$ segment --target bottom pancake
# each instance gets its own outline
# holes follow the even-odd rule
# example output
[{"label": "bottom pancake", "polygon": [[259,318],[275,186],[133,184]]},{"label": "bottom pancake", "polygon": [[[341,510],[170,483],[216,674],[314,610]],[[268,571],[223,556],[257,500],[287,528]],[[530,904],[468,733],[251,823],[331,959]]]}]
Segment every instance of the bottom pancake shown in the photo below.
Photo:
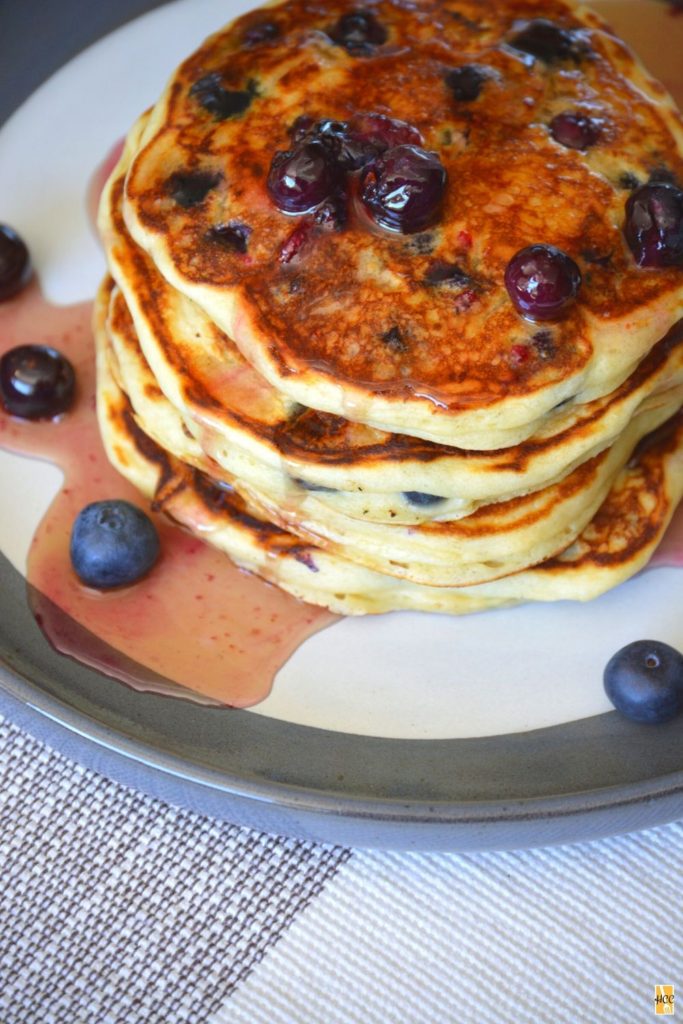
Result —
[{"label": "bottom pancake", "polygon": [[565,552],[536,566],[493,581],[465,587],[435,587],[385,575],[306,542],[265,518],[238,493],[164,451],[138,427],[128,400],[110,372],[106,343],[106,302],[98,306],[95,325],[98,349],[98,417],[107,454],[115,467],[174,521],[226,553],[236,564],[259,575],[305,601],[325,606],[341,614],[377,613],[402,609],[463,613],[530,601],[585,600],[598,596],[644,568],[656,548],[683,494],[683,414],[679,413],[642,441],[625,467],[618,474],[603,504],[578,538]]}]

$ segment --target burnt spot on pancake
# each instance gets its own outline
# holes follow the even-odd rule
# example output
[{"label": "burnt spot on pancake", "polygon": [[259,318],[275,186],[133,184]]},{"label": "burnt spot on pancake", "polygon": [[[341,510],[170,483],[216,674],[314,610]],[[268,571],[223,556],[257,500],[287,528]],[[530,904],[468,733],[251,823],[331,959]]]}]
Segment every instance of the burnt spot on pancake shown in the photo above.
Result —
[{"label": "burnt spot on pancake", "polygon": [[557,352],[557,348],[551,330],[540,330],[533,335],[532,340],[532,344],[539,357],[545,360],[553,358]]},{"label": "burnt spot on pancake", "polygon": [[238,222],[231,222],[210,228],[205,237],[207,241],[229,251],[243,254],[247,252],[248,240],[252,230],[248,225]]},{"label": "burnt spot on pancake", "polygon": [[632,191],[639,187],[640,181],[636,175],[631,172],[625,172],[619,177],[618,181],[619,189]]},{"label": "burnt spot on pancake", "polygon": [[212,115],[217,122],[242,115],[249,107],[257,91],[255,83],[251,80],[243,91],[224,88],[221,72],[211,72],[194,83],[190,89],[190,94],[200,105],[203,109]]},{"label": "burnt spot on pancake", "polygon": [[279,25],[273,21],[262,21],[256,23],[245,30],[242,36],[242,46],[248,49],[268,43],[280,38],[282,33]]},{"label": "burnt spot on pancake", "polygon": [[370,57],[376,52],[376,48],[387,42],[388,34],[386,29],[370,10],[361,9],[341,15],[338,21],[326,32],[335,44],[345,49],[353,57]]},{"label": "burnt spot on pancake", "polygon": [[222,175],[217,173],[198,171],[190,172],[175,172],[167,179],[166,186],[168,192],[172,199],[186,210],[202,203],[210,191],[216,188],[222,179]]},{"label": "burnt spot on pancake", "polygon": [[547,19],[537,18],[522,24],[508,40],[508,46],[514,50],[526,54],[535,61],[538,60],[548,65],[571,61],[578,64],[585,58],[590,51],[586,42],[577,32],[562,27]]},{"label": "burnt spot on pancake", "polygon": [[230,504],[230,500],[235,492],[233,487],[229,483],[213,479],[196,468],[193,472],[193,485],[196,492],[207,506],[213,510],[225,510]]},{"label": "burnt spot on pancake", "polygon": [[408,503],[417,507],[430,507],[441,503],[445,501],[445,497],[417,491],[407,491],[402,494]]},{"label": "burnt spot on pancake", "polygon": [[408,346],[405,340],[402,332],[399,326],[395,325],[380,335],[382,341],[389,351],[400,354],[404,353],[408,350]]}]

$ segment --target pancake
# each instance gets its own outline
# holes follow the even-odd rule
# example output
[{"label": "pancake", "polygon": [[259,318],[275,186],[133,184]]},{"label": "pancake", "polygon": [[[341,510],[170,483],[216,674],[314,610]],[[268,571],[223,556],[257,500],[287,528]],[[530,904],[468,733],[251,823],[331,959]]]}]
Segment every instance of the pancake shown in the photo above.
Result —
[{"label": "pancake", "polygon": [[602,507],[574,544],[560,555],[537,566],[492,582],[461,588],[429,587],[377,573],[308,543],[260,516],[238,492],[222,486],[163,450],[137,426],[128,400],[111,373],[107,349],[106,322],[112,284],[105,283],[98,297],[95,323],[98,375],[98,418],[108,456],[121,473],[176,522],[227,553],[236,564],[262,576],[301,599],[323,605],[343,614],[375,613],[403,609],[464,613],[527,601],[586,600],[595,597],[643,569],[658,544],[683,493],[683,415],[679,413],[641,444],[614,482]]},{"label": "pancake", "polygon": [[[307,0],[292,0],[244,16],[211,38],[177,70],[149,118],[126,180],[123,209],[128,230],[172,287],[194,301],[239,348],[250,364],[291,402],[374,428],[475,451],[509,448],[544,430],[564,402],[581,406],[616,390],[683,314],[683,272],[679,266],[639,268],[622,234],[629,189],[644,181],[683,179],[683,130],[670,98],[594,13],[558,0],[432,0],[417,5],[387,0],[371,5],[370,41],[339,35],[355,8],[344,0],[317,5]],[[271,202],[266,185],[272,158],[292,145],[287,131],[299,117],[358,123],[368,114],[389,115],[413,126],[426,150],[437,154],[448,177],[440,217],[415,234],[372,229],[357,197],[358,179],[350,176],[349,220],[337,231],[309,216],[286,216]],[[517,313],[504,286],[505,269],[514,253],[533,243],[553,245],[572,257],[584,278],[577,300],[562,318],[540,328]],[[561,145],[548,129],[553,117],[577,110],[598,126],[598,141],[582,150]],[[463,101],[448,83],[461,66],[478,67],[482,80],[478,96]],[[538,59],[529,41],[536,18],[542,18],[555,50]]]},{"label": "pancake", "polygon": [[660,397],[660,403],[637,414],[611,447],[584,463],[557,483],[520,498],[485,505],[468,517],[449,522],[434,522],[413,526],[376,524],[357,520],[311,502],[275,500],[265,493],[258,468],[242,464],[240,473],[226,473],[209,458],[159,389],[141,354],[134,365],[127,351],[125,361],[118,360],[116,338],[119,293],[113,289],[107,322],[109,367],[129,398],[136,422],[161,448],[237,490],[263,517],[294,532],[298,536],[377,571],[433,586],[462,586],[500,577],[542,561],[569,546],[592,518],[639,440],[673,415],[683,403],[683,383]]},{"label": "pancake", "polygon": [[[145,123],[144,117],[131,133],[124,154],[105,191],[100,210],[100,228],[106,244],[110,268],[125,296],[117,295],[110,323],[110,338],[127,379],[127,393],[137,392],[136,375],[151,388],[150,368],[159,387],[182,417],[186,434],[228,474],[242,479],[269,504],[296,510],[301,521],[347,517],[373,522],[411,526],[433,520],[447,522],[472,514],[480,505],[509,500],[555,483],[613,443],[635,415],[670,402],[670,393],[683,381],[683,324],[679,324],[658,344],[615,393],[583,406],[573,404],[556,413],[552,423],[522,445],[491,452],[463,451],[401,435],[390,434],[298,406],[275,389],[251,367],[233,343],[197,305],[169,285],[126,231],[120,207],[124,178]],[[144,413],[146,429],[163,444],[167,429],[154,430],[152,411]],[[187,460],[187,453],[171,445],[170,450]],[[141,348],[149,368],[141,363]]]}]

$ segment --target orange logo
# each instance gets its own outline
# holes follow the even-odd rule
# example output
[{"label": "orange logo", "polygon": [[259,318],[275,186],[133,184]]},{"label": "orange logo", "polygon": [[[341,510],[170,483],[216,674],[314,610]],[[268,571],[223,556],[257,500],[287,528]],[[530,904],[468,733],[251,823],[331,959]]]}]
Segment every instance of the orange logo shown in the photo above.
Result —
[{"label": "orange logo", "polygon": [[659,1015],[674,1015],[674,985],[655,985],[655,994],[654,999],[655,1009],[655,1013]]}]

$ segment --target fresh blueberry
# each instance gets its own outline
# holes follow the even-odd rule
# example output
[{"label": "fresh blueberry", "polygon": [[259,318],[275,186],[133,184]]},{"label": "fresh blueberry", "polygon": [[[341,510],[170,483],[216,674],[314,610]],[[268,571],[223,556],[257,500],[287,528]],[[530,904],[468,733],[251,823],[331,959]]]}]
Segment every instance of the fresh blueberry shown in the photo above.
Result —
[{"label": "fresh blueberry", "polygon": [[419,233],[434,222],[440,211],[446,184],[447,175],[438,155],[412,145],[401,145],[388,150],[364,168],[360,184],[360,197],[367,211],[377,224],[385,228],[407,234]]},{"label": "fresh blueberry", "polygon": [[127,501],[114,499],[92,503],[81,510],[73,526],[70,544],[70,554],[73,567],[80,580],[88,586],[102,590],[131,584],[143,577],[153,566],[159,554],[160,546],[157,531],[148,516],[138,508]]},{"label": "fresh blueberry", "polygon": [[0,223],[0,302],[15,296],[27,283],[32,273],[28,249],[21,237],[9,226]]},{"label": "fresh blueberry", "polygon": [[0,397],[3,406],[10,414],[26,419],[51,419],[65,412],[72,404],[75,385],[75,375],[72,365],[63,355],[53,348],[34,345],[23,345],[10,350],[0,358]]},{"label": "fresh blueberry", "polygon": [[345,48],[350,55],[358,57],[372,56],[376,48],[387,41],[387,31],[379,22],[372,12],[365,10],[357,10],[342,15],[329,31],[329,36],[337,45]]},{"label": "fresh blueberry", "polygon": [[331,196],[337,185],[338,175],[327,150],[320,142],[303,142],[294,150],[277,152],[273,158],[267,184],[268,191],[276,206],[284,213],[299,214],[309,212]]},{"label": "fresh blueberry", "polygon": [[634,721],[653,724],[669,720],[683,711],[683,655],[672,647],[659,641],[642,640],[631,643],[612,656],[604,671],[604,685],[608,698],[621,713]]},{"label": "fresh blueberry", "polygon": [[574,260],[561,250],[549,245],[533,245],[519,251],[508,264],[505,274],[505,284],[513,304],[524,315],[533,320],[552,320],[561,317],[578,293],[582,280],[580,271]]},{"label": "fresh blueberry", "polygon": [[642,185],[631,194],[626,204],[625,236],[638,265],[642,267],[659,267],[683,265],[683,190],[670,183],[654,183]]},{"label": "fresh blueberry", "polygon": [[407,491],[403,493],[404,498],[412,505],[420,507],[426,507],[435,505],[444,502],[446,499],[442,496],[435,495],[423,492],[415,491]]},{"label": "fresh blueberry", "polygon": [[579,113],[564,112],[555,116],[550,123],[550,130],[554,140],[569,149],[584,150],[596,144],[599,140],[601,133],[601,124],[598,120]]}]

